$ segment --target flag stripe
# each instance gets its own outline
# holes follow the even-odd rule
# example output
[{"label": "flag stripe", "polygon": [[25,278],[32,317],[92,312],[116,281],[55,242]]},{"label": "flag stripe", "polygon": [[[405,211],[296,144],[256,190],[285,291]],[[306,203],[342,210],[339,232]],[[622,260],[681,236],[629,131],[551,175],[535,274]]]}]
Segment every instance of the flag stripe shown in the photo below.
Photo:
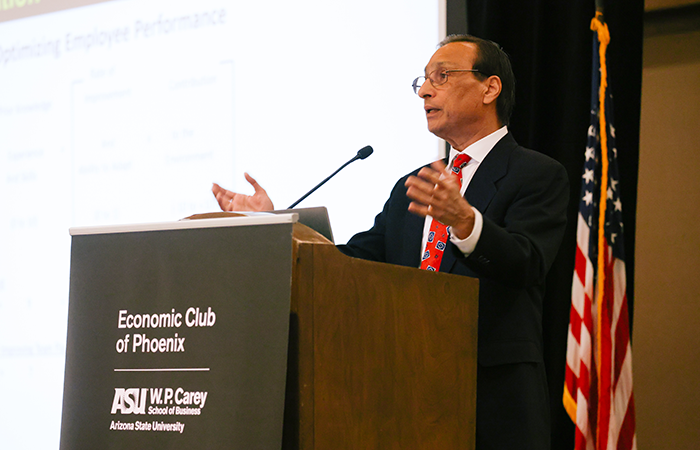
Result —
[{"label": "flag stripe", "polygon": [[[623,364],[629,351],[631,354],[631,350],[629,347],[629,329],[628,318],[625,318],[623,314],[617,325],[615,335],[615,345],[616,351],[615,356],[614,389],[616,388],[621,376],[623,368]],[[623,310],[627,311],[627,301],[625,295],[623,302]]]},{"label": "flag stripe", "polygon": [[631,450],[636,447],[635,426],[634,401],[634,397],[631,396],[622,426],[620,432],[617,448],[619,450]]}]

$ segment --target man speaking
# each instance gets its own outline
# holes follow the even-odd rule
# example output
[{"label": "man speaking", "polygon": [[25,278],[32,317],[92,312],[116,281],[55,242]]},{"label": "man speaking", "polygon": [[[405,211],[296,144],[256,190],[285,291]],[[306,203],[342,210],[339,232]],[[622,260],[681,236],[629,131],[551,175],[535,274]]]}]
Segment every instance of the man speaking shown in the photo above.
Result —
[{"label": "man speaking", "polygon": [[[452,146],[447,162],[437,161],[399,180],[371,229],[353,236],[340,250],[347,255],[365,259],[469,276],[480,279],[478,341],[476,449],[548,449],[550,445],[549,399],[543,357],[542,314],[546,275],[557,253],[566,226],[566,209],[569,193],[566,172],[560,164],[545,155],[520,147],[509,133],[507,127],[514,102],[514,77],[508,57],[495,43],[467,35],[446,37],[427,64],[424,75],[414,80],[413,89],[423,100],[429,130]],[[222,210],[273,210],[273,205],[263,188],[246,173],[256,192],[251,196],[234,193],[214,184],[213,191]]]}]

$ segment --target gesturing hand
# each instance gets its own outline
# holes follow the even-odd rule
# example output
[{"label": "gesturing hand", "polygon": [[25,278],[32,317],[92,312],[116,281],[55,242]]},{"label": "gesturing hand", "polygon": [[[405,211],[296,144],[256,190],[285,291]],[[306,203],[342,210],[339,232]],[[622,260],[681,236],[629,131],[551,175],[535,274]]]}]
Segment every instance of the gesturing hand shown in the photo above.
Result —
[{"label": "gesturing hand", "polygon": [[429,215],[445,225],[452,227],[452,232],[458,239],[464,239],[470,235],[474,225],[474,213],[471,206],[461,194],[459,181],[447,171],[445,164],[441,161],[436,161],[429,167],[422,168],[416,176],[410,176],[405,183],[408,197],[413,200],[409,205],[408,210],[413,213],[423,217]]},{"label": "gesturing hand", "polygon": [[225,189],[215,183],[212,185],[212,192],[216,198],[219,205],[223,211],[269,211],[274,209],[273,203],[263,188],[258,184],[256,180],[247,173],[245,173],[245,179],[253,186],[255,193],[251,196],[233,192]]}]

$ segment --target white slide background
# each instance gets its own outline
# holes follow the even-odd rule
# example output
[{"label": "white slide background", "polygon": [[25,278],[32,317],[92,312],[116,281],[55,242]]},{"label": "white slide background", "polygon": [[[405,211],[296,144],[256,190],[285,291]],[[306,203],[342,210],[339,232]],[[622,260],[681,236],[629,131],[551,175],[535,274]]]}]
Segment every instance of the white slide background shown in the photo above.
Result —
[{"label": "white slide background", "polygon": [[369,144],[376,150],[368,160],[355,162],[299,206],[327,206],[337,242],[344,243],[353,233],[369,228],[398,177],[438,157],[438,140],[427,131],[421,100],[412,93],[411,80],[421,74],[439,39],[439,1],[413,0],[185,1],[131,0],[107,2],[0,23],[0,399],[0,449],[57,449],[59,441],[67,314],[70,248],[69,227],[171,221],[193,214],[218,210],[209,188],[214,181],[228,188],[250,193],[242,173],[248,171],[265,187],[279,209],[287,206]]}]

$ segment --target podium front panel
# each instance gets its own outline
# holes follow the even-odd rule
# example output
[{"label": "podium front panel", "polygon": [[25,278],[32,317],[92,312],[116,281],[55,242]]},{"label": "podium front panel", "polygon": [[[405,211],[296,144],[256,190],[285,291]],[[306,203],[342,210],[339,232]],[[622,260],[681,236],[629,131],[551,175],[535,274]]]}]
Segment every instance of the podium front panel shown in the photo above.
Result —
[{"label": "podium front panel", "polygon": [[279,449],[281,444],[287,351],[292,253],[292,222],[257,225],[127,232],[83,233],[73,236],[67,347],[60,449],[166,449],[204,448]]}]

